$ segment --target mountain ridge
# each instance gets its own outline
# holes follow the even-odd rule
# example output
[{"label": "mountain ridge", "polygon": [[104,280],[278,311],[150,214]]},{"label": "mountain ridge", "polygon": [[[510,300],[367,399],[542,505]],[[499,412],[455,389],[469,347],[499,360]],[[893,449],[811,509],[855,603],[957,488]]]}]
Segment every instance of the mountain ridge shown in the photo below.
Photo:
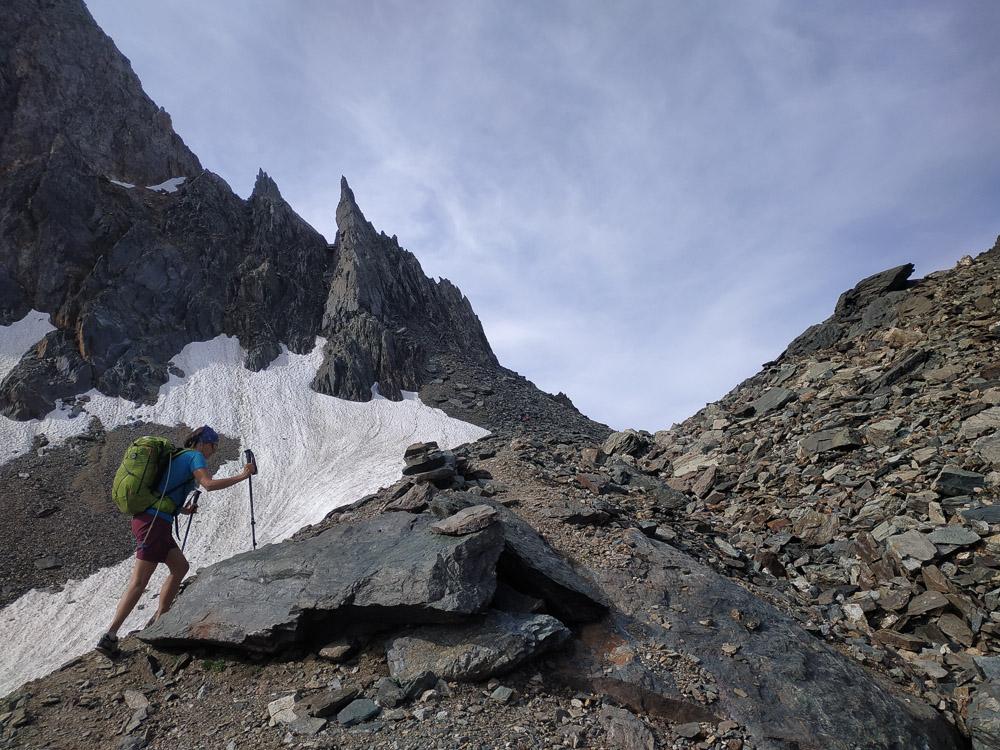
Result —
[{"label": "mountain ridge", "polygon": [[[376,382],[382,396],[397,399],[434,379],[427,368],[433,357],[446,354],[478,368],[500,368],[468,299],[450,281],[427,279],[416,258],[366,220],[343,177],[336,239],[330,244],[285,202],[276,183],[261,168],[250,197],[244,201],[218,176],[203,168],[171,128],[168,117],[148,99],[132,69],[78,0],[16,0],[3,38],[11,47],[0,63],[6,94],[18,103],[0,149],[8,177],[0,188],[0,322],[11,323],[32,309],[48,312],[56,328],[0,384],[0,413],[15,419],[38,418],[51,411],[60,399],[70,399],[91,389],[149,404],[168,377],[169,359],[189,341],[235,334],[247,350],[247,368],[257,371],[275,359],[282,344],[298,354],[307,351],[320,334],[326,339],[325,361],[313,384],[319,392],[356,400],[369,400]],[[45,106],[58,113],[37,133],[27,125]],[[56,52],[46,33],[58,28],[66,44]],[[123,142],[91,135],[120,131],[130,134]],[[80,98],[101,102],[94,111],[78,108]],[[102,60],[84,75],[81,60]],[[546,395],[525,393],[553,408]],[[40,63],[23,64],[33,54]]]}]

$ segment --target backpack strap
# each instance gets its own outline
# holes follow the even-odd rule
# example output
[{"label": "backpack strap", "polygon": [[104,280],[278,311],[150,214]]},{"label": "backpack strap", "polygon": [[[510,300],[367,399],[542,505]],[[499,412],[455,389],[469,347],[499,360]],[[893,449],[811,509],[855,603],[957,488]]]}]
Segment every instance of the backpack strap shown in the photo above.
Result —
[{"label": "backpack strap", "polygon": [[[173,452],[170,456],[168,464],[168,471],[167,478],[169,478],[169,473],[173,458],[178,457],[187,452],[193,452],[193,449],[184,448]],[[182,486],[189,480],[185,479],[180,482],[169,489],[165,489],[161,495],[160,500],[164,499],[165,496]]]}]

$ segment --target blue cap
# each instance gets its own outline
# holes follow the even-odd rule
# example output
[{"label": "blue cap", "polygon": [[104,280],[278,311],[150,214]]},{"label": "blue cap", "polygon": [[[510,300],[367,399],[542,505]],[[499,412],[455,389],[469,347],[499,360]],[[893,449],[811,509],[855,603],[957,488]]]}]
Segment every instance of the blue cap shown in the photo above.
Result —
[{"label": "blue cap", "polygon": [[217,444],[219,441],[219,435],[209,426],[206,425],[201,428],[198,435],[197,442],[209,444]]}]

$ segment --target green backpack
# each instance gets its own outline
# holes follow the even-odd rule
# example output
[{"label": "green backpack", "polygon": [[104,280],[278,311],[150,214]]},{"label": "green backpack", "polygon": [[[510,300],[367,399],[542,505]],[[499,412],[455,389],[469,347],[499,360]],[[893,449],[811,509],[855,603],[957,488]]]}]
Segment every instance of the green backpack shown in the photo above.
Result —
[{"label": "green backpack", "polygon": [[156,489],[159,480],[167,470],[171,460],[187,450],[177,449],[168,439],[151,436],[145,436],[138,439],[129,446],[115,475],[112,490],[112,499],[122,513],[130,515],[138,514],[153,506],[165,513],[173,514],[176,508],[175,504],[166,494],[161,498]]}]

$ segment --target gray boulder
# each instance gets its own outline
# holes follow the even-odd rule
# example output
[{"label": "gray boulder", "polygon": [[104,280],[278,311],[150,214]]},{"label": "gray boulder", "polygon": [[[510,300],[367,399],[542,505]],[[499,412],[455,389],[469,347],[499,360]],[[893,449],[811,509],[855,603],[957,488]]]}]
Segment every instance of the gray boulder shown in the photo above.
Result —
[{"label": "gray boulder", "polygon": [[770,389],[762,395],[750,403],[745,411],[741,415],[749,416],[754,415],[761,416],[782,408],[797,398],[797,394],[791,390],[779,387]]},{"label": "gray boulder", "polygon": [[620,432],[616,432],[609,436],[602,446],[602,450],[609,456],[619,454],[638,456],[648,452],[650,445],[650,440],[632,428]]},{"label": "gray boulder", "polygon": [[364,698],[355,700],[342,709],[337,715],[337,720],[342,726],[349,727],[358,724],[373,718],[380,713],[381,708],[369,699]]},{"label": "gray boulder", "polygon": [[488,505],[477,505],[462,509],[453,515],[432,524],[430,528],[432,532],[446,535],[459,536],[482,530],[496,521],[498,515],[495,509]]},{"label": "gray boulder", "polygon": [[570,637],[570,631],[556,619],[547,615],[531,615],[491,611],[479,621],[458,627],[429,626],[417,629],[392,641],[387,651],[390,674],[398,680],[408,680],[428,671],[446,680],[477,681],[506,672],[563,643]]},{"label": "gray boulder", "polygon": [[817,432],[807,436],[800,441],[800,449],[807,454],[821,453],[832,450],[847,451],[861,447],[862,439],[859,431],[849,428],[837,428]]},{"label": "gray boulder", "polygon": [[466,504],[486,502],[497,510],[505,544],[498,566],[498,573],[502,579],[511,582],[520,592],[544,601],[548,612],[565,622],[574,623],[593,621],[603,616],[607,609],[605,597],[596,586],[550,546],[532,526],[511,510],[497,503],[462,493],[452,493],[453,498],[462,498]]},{"label": "gray boulder", "polygon": [[328,621],[327,636],[357,620],[376,620],[381,624],[424,622],[450,622],[485,609],[496,589],[496,564],[506,543],[498,525],[459,538],[431,533],[429,518],[405,513],[387,513],[366,521],[339,524],[312,538],[272,545],[225,560],[200,572],[167,614],[139,637],[155,645],[217,644],[254,652],[274,652],[301,639],[307,621],[313,629]]},{"label": "gray boulder", "polygon": [[933,485],[933,489],[943,496],[949,497],[960,496],[970,494],[976,489],[985,486],[985,479],[984,475],[974,472],[963,470],[954,466],[945,466],[939,474]]}]

